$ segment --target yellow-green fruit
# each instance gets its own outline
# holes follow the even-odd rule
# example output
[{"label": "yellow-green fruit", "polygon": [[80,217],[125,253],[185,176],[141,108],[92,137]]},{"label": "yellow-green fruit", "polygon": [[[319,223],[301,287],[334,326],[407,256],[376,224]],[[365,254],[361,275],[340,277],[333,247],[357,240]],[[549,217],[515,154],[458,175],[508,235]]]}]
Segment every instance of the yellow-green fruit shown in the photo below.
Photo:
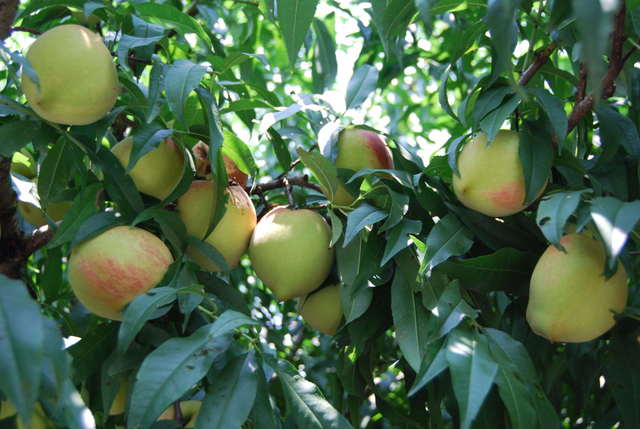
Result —
[{"label": "yellow-green fruit", "polygon": [[[49,224],[41,209],[29,203],[21,201],[18,201],[18,209],[21,215],[28,223],[37,228],[47,225]],[[60,202],[54,203],[46,207],[45,211],[50,218],[55,222],[62,220],[73,203],[65,200]]]},{"label": "yellow-green fruit", "polygon": [[614,312],[621,314],[625,308],[628,293],[627,278],[624,269],[620,263],[615,274],[608,282],[602,274],[604,269],[606,256],[604,251],[598,242],[584,234],[568,234],[559,241],[567,253],[560,252],[553,244],[547,249],[538,262],[531,277],[529,302],[527,310],[527,320],[534,332],[554,342],[583,342],[597,338],[615,325]]},{"label": "yellow-green fruit", "polygon": [[109,413],[111,415],[118,415],[124,413],[125,409],[127,391],[126,386],[126,380],[124,380],[121,385],[115,398]]},{"label": "yellow-green fruit", "polygon": [[[184,401],[180,403],[180,409],[182,413],[185,424],[185,428],[195,428],[195,423],[201,407],[202,402],[198,401]],[[172,405],[164,411],[157,420],[174,420],[175,418],[174,406]]]},{"label": "yellow-green fruit", "polygon": [[[46,417],[42,408],[40,404],[36,402],[30,425],[26,426],[20,417],[17,418],[17,429],[44,429],[47,427],[46,422]],[[0,421],[4,420],[17,414],[17,410],[11,402],[7,401],[3,401],[1,405],[0,416]]]},{"label": "yellow-green fruit", "polygon": [[15,152],[12,157],[11,172],[24,176],[25,178],[32,179],[36,177],[36,162],[31,153],[24,149],[20,152]]},{"label": "yellow-green fruit", "polygon": [[44,119],[58,124],[83,125],[93,123],[105,116],[115,104],[119,89],[118,76],[109,50],[98,35],[79,25],[61,25],[45,32],[30,46],[26,56],[35,70],[39,80],[40,88],[23,72],[22,79],[22,87],[30,107]]},{"label": "yellow-green fruit", "polygon": [[[161,200],[167,198],[178,183],[182,174],[183,165],[185,161],[184,156],[177,145],[169,137],[160,143],[157,148],[150,151],[141,157],[129,174],[137,188],[142,193],[153,196]],[[110,151],[118,158],[125,169],[128,165],[133,144],[133,137],[128,137],[115,145]]]},{"label": "yellow-green fruit", "polygon": [[318,291],[311,294],[298,298],[298,312],[310,326],[323,333],[329,335],[333,335],[337,332],[343,313],[340,302],[339,284],[325,287]]},{"label": "yellow-green fruit", "polygon": [[[500,130],[487,150],[486,134],[480,133],[467,144],[459,155],[457,165],[461,178],[454,174],[452,183],[456,195],[462,204],[469,208],[492,217],[500,217],[515,214],[526,208],[523,204],[525,199],[525,186],[523,170],[519,155],[519,147],[520,137],[517,132],[506,130]],[[542,194],[543,189],[536,198]]]},{"label": "yellow-green fruit", "polygon": [[[226,260],[230,269],[235,269],[249,246],[249,242],[257,222],[255,209],[247,193],[238,186],[228,186],[225,192],[228,196],[225,214],[211,234],[205,240],[204,238],[215,211],[214,199],[216,194],[214,182],[202,180],[193,181],[189,190],[177,200],[176,210],[187,228],[187,233],[212,245]],[[193,261],[207,270],[215,272],[221,271],[219,267],[208,260],[197,250],[189,245],[185,253]]]},{"label": "yellow-green fruit", "polygon": [[155,287],[162,279],[173,259],[168,247],[156,236],[142,229],[128,226],[116,226],[81,243],[72,250],[69,266],[69,281],[77,297],[88,310],[100,316],[115,320],[122,320],[121,310],[137,296]]},{"label": "yellow-green fruit", "polygon": [[309,293],[318,288],[328,276],[335,259],[334,249],[329,247],[332,234],[330,227],[321,215],[311,210],[291,210],[280,207],[272,210],[263,217],[255,228],[250,245],[250,258],[255,273],[272,292],[279,301],[299,297]]},{"label": "yellow-green fruit", "polygon": [[[345,129],[340,132],[337,143],[338,153],[335,164],[335,168],[342,168],[351,170],[357,172],[365,168],[374,169],[393,169],[394,167],[391,153],[387,145],[378,134],[370,131],[359,129]],[[341,184],[338,189],[332,203],[336,205],[345,206],[351,205],[357,198],[348,193]],[[328,191],[323,189],[323,192],[327,198],[330,198]]]}]

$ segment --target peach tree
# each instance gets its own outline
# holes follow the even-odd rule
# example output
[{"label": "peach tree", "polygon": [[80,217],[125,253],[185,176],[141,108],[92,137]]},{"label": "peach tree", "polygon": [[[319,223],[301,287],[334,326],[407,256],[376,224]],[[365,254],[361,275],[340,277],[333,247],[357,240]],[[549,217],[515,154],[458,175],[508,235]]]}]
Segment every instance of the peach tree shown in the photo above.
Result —
[{"label": "peach tree", "polygon": [[[640,428],[640,167],[640,0],[372,0],[368,2],[301,0],[170,0],[150,2],[112,0],[2,0],[0,4],[0,314],[0,428],[309,428],[461,428],[465,429]],[[117,99],[106,115],[88,124],[60,124],[27,95],[40,92],[53,69],[28,58],[28,47],[47,30],[69,24],[80,25],[108,49],[118,78]],[[247,247],[254,224],[236,230],[225,223],[255,210],[256,222],[283,208],[311,211],[331,227],[329,248],[336,261],[321,276],[319,289],[301,300],[310,306],[301,312],[293,298],[280,302],[254,271]],[[103,290],[119,293],[125,281],[140,284],[147,259],[128,240],[132,225],[172,256],[158,278],[134,293],[106,319],[94,307],[112,302],[109,292],[89,301],[75,291],[74,258],[87,243],[111,230],[126,236],[96,247],[86,272],[100,266]],[[105,85],[80,57],[70,60],[57,45],[40,54],[65,69],[50,80],[64,97],[89,79],[93,87],[70,98],[89,103]],[[316,241],[307,227],[292,252],[269,251],[259,270],[297,278],[332,259],[307,263],[305,246]],[[453,184],[476,173],[463,188],[492,184],[506,171],[517,180],[516,211],[482,213],[491,198],[514,198],[494,186],[472,206]],[[551,285],[542,293],[545,324],[581,333],[551,342],[527,309],[540,284]],[[346,134],[385,142],[381,151],[345,149]],[[571,259],[570,236],[574,233],[593,250],[585,260]],[[231,263],[224,246],[241,236],[246,245]],[[500,131],[512,137],[508,157],[491,155],[501,144]],[[212,184],[181,206],[193,183],[205,180]],[[248,203],[235,207],[229,194],[238,192]],[[206,237],[225,228],[224,240],[214,242]],[[543,253],[546,271],[532,276]],[[604,320],[602,329],[585,334],[587,327]],[[478,140],[480,155],[466,156]],[[164,186],[143,186],[151,177]]]}]

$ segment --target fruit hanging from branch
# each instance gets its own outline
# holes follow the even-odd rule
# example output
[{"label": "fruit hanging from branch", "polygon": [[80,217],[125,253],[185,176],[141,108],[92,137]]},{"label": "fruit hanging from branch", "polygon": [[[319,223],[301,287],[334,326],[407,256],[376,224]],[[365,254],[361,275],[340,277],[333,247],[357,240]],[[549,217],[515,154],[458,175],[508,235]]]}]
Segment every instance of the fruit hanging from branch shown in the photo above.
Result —
[{"label": "fruit hanging from branch", "polygon": [[280,301],[298,297],[309,293],[318,288],[328,276],[335,259],[334,249],[329,246],[332,234],[331,229],[323,217],[313,211],[304,209],[294,210],[278,207],[266,214],[257,225],[251,238],[250,247],[250,258],[255,273]]},{"label": "fruit hanging from branch", "polygon": [[79,244],[72,250],[69,265],[69,281],[76,296],[88,310],[100,316],[114,320],[122,320],[121,310],[137,296],[155,287],[162,279],[174,259],[166,245],[158,238],[149,232],[140,228],[125,226],[116,226]]},{"label": "fruit hanging from branch", "polygon": [[584,342],[597,338],[615,325],[614,315],[624,312],[628,294],[627,277],[624,268],[620,262],[616,272],[607,282],[603,274],[606,257],[605,252],[597,241],[585,234],[567,234],[559,241],[567,253],[562,252],[552,245],[546,250],[538,262],[532,274],[527,311],[527,320],[534,332],[554,342]]},{"label": "fruit hanging from branch", "polygon": [[41,35],[29,48],[26,56],[38,76],[39,86],[24,72],[22,76],[22,88],[31,108],[45,120],[60,124],[73,125],[86,125],[97,121],[106,115],[115,104],[119,89],[117,72],[110,52],[103,42],[100,36],[79,25],[71,24],[55,27]]},{"label": "fruit hanging from branch", "polygon": [[324,287],[307,295],[298,298],[297,308],[299,314],[304,318],[305,322],[317,330],[327,335],[334,335],[337,331],[343,316],[340,300],[340,284],[335,284]]},{"label": "fruit hanging from branch", "polygon": [[[148,152],[141,157],[129,174],[137,188],[140,192],[150,195],[162,200],[169,196],[172,191],[178,183],[182,174],[183,166],[185,161],[184,156],[180,149],[170,137],[160,142],[157,148]],[[125,169],[128,167],[131,153],[133,146],[133,137],[129,136],[111,148],[111,152],[118,158]]]},{"label": "fruit hanging from branch", "polygon": [[[508,216],[520,212],[527,207],[523,205],[525,198],[525,183],[522,164],[519,156],[520,134],[514,131],[500,130],[487,149],[486,133],[480,133],[465,145],[458,157],[457,166],[461,177],[454,173],[453,178],[453,187],[456,195],[462,204],[469,208],[489,216],[496,217]],[[544,187],[536,197],[540,196],[544,191]]]},{"label": "fruit hanging from branch", "polygon": [[[359,129],[345,129],[340,132],[337,142],[338,153],[334,166],[338,168],[348,169],[357,172],[363,169],[394,169],[392,156],[388,147],[381,137],[376,133],[371,131]],[[357,198],[353,196],[341,185],[339,185],[335,196],[332,202],[336,205],[343,206],[349,206],[354,203]],[[327,190],[322,190],[326,197],[330,199],[330,195]]]},{"label": "fruit hanging from branch", "polygon": [[[197,180],[192,183],[188,191],[178,199],[176,210],[187,228],[187,233],[210,244],[223,255],[231,270],[236,267],[249,246],[249,242],[257,222],[256,211],[247,193],[239,186],[227,186],[225,193],[229,195],[225,214],[208,237],[204,238],[215,211],[216,186],[213,181],[203,180]],[[206,270],[217,272],[222,271],[217,265],[207,259],[197,250],[191,246],[188,246],[185,254],[193,261]]]}]

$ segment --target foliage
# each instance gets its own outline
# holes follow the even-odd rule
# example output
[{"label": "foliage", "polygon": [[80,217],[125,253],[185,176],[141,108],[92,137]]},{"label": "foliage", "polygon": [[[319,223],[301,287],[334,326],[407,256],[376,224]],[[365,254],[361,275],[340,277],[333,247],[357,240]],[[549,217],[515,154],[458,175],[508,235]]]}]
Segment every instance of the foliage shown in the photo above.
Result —
[{"label": "foliage", "polygon": [[[50,222],[49,241],[28,258],[18,281],[3,276],[0,285],[0,391],[28,421],[37,400],[56,426],[75,428],[96,427],[179,427],[178,423],[154,421],[174,400],[203,400],[198,426],[222,428],[520,428],[640,428],[639,264],[640,172],[640,74],[635,40],[640,36],[640,1],[575,0],[373,0],[369,3],[303,0],[140,1],[28,0],[21,3],[14,25],[19,26],[3,43],[0,104],[0,158],[25,150],[38,161],[38,185],[15,173],[11,179],[18,198],[45,207],[58,201],[74,201],[62,223]],[[180,182],[165,202],[140,194],[108,149],[130,134],[135,138],[133,162],[169,135],[190,160],[192,145],[206,141],[214,177],[225,179],[221,153],[229,156],[252,178],[249,190],[259,216],[273,205],[290,205],[283,176],[294,185],[290,202],[320,211],[331,222],[338,266],[327,283],[339,276],[344,323],[331,339],[305,326],[291,300],[279,304],[254,274],[248,256],[232,271],[212,275],[181,257],[188,243],[203,249],[211,260],[221,261],[218,251],[187,234],[179,218],[164,208],[187,190],[194,174],[187,163]],[[595,233],[608,255],[602,274],[609,277],[621,262],[630,285],[627,309],[609,334],[582,344],[553,344],[532,332],[525,320],[530,273],[549,243],[558,245],[567,222]],[[102,35],[116,62],[121,90],[114,110],[95,124],[68,127],[43,121],[26,105],[19,80],[36,76],[24,54],[32,35],[64,23],[79,23],[77,11],[100,18],[88,28]],[[125,310],[123,322],[106,321],[88,312],[74,297],[67,275],[68,256],[75,245],[115,225],[136,224],[167,242],[177,260],[158,287],[134,300]],[[450,187],[458,154],[469,136],[483,130],[492,139],[502,127],[521,131],[528,210],[497,220],[461,206]],[[354,174],[334,168],[337,131],[347,127],[370,129],[385,135],[393,155],[395,170],[363,170]],[[331,205],[313,183],[335,192],[338,182],[359,196],[362,204],[346,207]],[[127,380],[127,414],[108,416],[119,388]],[[39,234],[21,219],[19,228],[34,240]],[[380,208],[374,198],[382,196],[392,203]],[[79,340],[62,351],[62,338]],[[544,198],[533,201],[549,177]],[[3,241],[8,235],[6,218],[2,224]],[[224,213],[217,209],[211,229]]]}]

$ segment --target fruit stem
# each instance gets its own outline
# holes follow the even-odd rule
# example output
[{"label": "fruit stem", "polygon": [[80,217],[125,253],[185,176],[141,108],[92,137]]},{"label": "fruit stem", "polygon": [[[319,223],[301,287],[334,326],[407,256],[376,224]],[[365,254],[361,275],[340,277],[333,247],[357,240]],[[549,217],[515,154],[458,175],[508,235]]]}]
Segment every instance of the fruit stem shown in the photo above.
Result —
[{"label": "fruit stem", "polygon": [[174,401],[174,420],[178,422],[183,426],[185,425],[185,422],[181,408],[179,399],[178,399]]},{"label": "fruit stem", "polygon": [[294,201],[292,194],[292,188],[287,178],[285,176],[284,180],[285,188],[285,193],[286,193],[288,197],[291,210],[296,210],[297,208]]}]

